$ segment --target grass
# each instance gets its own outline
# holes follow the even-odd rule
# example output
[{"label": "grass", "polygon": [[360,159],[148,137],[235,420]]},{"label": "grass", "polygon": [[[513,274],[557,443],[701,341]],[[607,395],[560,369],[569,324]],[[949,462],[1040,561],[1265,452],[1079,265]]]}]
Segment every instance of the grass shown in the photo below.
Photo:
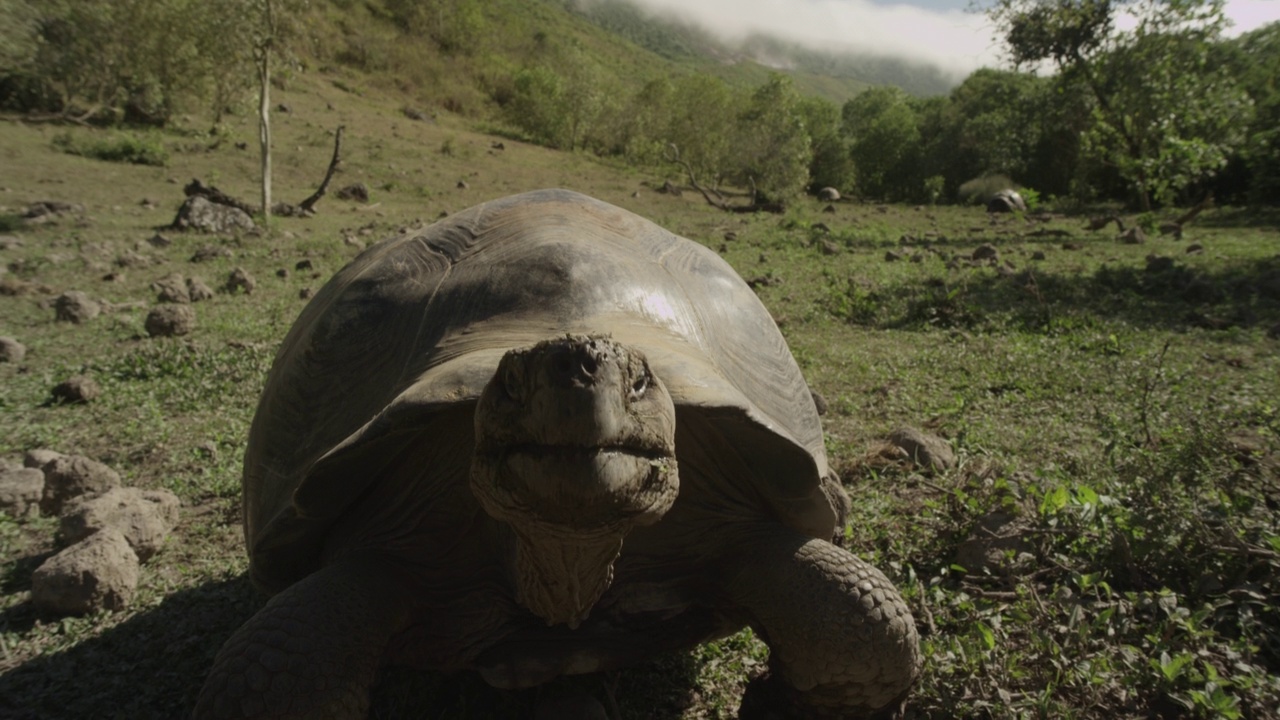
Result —
[{"label": "grass", "polygon": [[[781,326],[809,382],[828,400],[827,447],[855,502],[848,546],[889,574],[908,598],[922,633],[926,662],[910,718],[1274,718],[1280,703],[1280,409],[1276,391],[1280,368],[1280,265],[1275,216],[1227,209],[1208,211],[1178,240],[1119,245],[1111,231],[1088,233],[1082,216],[989,216],[974,207],[914,207],[801,202],[785,216],[719,214],[695,198],[662,196],[643,185],[663,176],[505,140],[505,150],[446,113],[436,123],[410,122],[398,110],[405,102],[374,87],[351,95],[320,74],[302,74],[277,94],[294,112],[275,116],[277,197],[294,201],[308,195],[327,167],[333,127],[348,127],[337,187],[361,180],[377,194],[368,206],[325,197],[311,219],[277,218],[261,236],[207,237],[172,234],[165,248],[147,242],[181,204],[181,184],[196,176],[242,198],[254,198],[257,157],[234,146],[257,137],[250,117],[236,118],[217,147],[199,145],[180,129],[157,140],[173,150],[166,167],[109,163],[53,150],[54,128],[0,122],[0,155],[7,170],[0,208],[22,245],[0,251],[3,264],[0,327],[30,349],[21,365],[0,364],[0,459],[40,447],[88,455],[115,467],[132,486],[171,489],[183,499],[182,521],[163,551],[146,565],[137,597],[129,610],[80,618],[41,617],[28,603],[31,571],[56,548],[54,520],[0,518],[0,717],[185,717],[220,644],[263,603],[247,584],[239,515],[239,471],[248,425],[276,347],[311,290],[373,240],[481,201],[536,187],[568,186],[632,210],[720,252],[749,280]],[[747,633],[618,674],[563,680],[544,692],[612,693],[624,718],[733,718],[744,683],[765,662],[765,646]],[[391,670],[376,689],[374,717],[519,717],[537,694],[489,691],[478,678]],[[142,328],[154,281],[176,272],[220,287],[234,267],[246,267],[259,284],[253,295],[222,293],[196,305],[197,329],[184,339],[150,339]],[[900,465],[876,452],[880,437],[910,423],[949,438],[960,459],[955,468],[935,474]],[[51,298],[74,288],[111,303],[112,309],[84,326],[54,323]],[[1014,543],[987,567],[963,567],[961,549],[998,516]],[[72,374],[89,374],[104,388],[100,400],[84,406],[46,405],[51,387]],[[85,204],[86,213],[34,228],[15,220],[28,203],[48,199]],[[210,243],[228,248],[232,257],[192,263],[194,251]],[[999,251],[994,265],[969,259],[986,242]],[[315,273],[293,270],[300,259],[311,260]]]}]

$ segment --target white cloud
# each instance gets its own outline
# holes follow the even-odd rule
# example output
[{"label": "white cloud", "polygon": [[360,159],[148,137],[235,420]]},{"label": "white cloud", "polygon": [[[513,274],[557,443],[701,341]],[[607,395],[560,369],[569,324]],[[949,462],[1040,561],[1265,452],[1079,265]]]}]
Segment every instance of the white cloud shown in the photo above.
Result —
[{"label": "white cloud", "polygon": [[[955,10],[926,9],[910,4],[877,4],[864,0],[636,0],[652,10],[691,21],[728,40],[740,39],[756,32],[815,46],[933,63],[958,79],[983,66],[998,66],[1000,45],[984,14]],[[1280,19],[1280,0],[1228,0],[1225,11],[1235,24],[1228,35],[1236,35]]]}]

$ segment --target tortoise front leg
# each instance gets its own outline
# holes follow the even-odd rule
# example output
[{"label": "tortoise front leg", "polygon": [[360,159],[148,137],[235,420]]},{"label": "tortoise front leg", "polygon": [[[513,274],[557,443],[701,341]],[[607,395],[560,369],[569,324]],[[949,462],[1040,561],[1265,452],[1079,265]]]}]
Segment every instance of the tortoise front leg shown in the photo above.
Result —
[{"label": "tortoise front leg", "polygon": [[747,612],[753,628],[771,648],[769,678],[752,684],[743,703],[742,717],[855,718],[892,714],[918,677],[921,661],[916,630],[910,611],[894,586],[880,571],[831,543],[803,536],[781,525],[761,527],[734,557],[727,583],[730,602]]},{"label": "tortoise front leg", "polygon": [[281,592],[233,634],[220,651],[198,699],[194,720],[243,720],[248,718],[362,720],[367,716],[370,689],[391,636],[404,625],[409,615],[410,599],[404,588],[394,581],[394,569],[366,559],[326,567]]}]

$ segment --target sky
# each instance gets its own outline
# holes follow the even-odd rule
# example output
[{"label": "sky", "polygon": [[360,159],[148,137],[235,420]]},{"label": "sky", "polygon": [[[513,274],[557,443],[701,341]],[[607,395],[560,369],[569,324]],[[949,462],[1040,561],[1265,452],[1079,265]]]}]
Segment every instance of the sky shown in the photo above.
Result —
[{"label": "sky", "polygon": [[[937,65],[958,79],[983,66],[998,67],[1000,46],[984,14],[968,12],[969,0],[745,0],[635,0],[645,7],[692,21],[730,40],[759,32],[815,46],[920,60]],[[1235,24],[1227,33],[1230,37],[1280,19],[1280,0],[1226,0],[1226,14]]]}]

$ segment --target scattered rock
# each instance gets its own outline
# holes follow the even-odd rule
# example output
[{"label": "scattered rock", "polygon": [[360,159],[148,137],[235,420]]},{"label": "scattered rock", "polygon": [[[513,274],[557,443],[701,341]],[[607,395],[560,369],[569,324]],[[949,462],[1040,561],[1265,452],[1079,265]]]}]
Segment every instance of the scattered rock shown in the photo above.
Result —
[{"label": "scattered rock", "polygon": [[202,195],[195,194],[189,196],[180,208],[171,226],[175,230],[193,230],[210,233],[224,234],[252,231],[256,226],[249,214],[238,208],[213,202]]},{"label": "scattered rock", "polygon": [[902,253],[892,250],[886,250],[884,257],[884,262],[893,262],[901,260],[905,257]]},{"label": "scattered rock", "polygon": [[355,201],[368,204],[370,197],[368,188],[362,181],[346,186],[336,191],[335,197],[342,200]]},{"label": "scattered rock", "polygon": [[286,268],[280,268],[275,272],[276,276],[283,279],[287,279],[289,276],[289,270]]},{"label": "scattered rock", "polygon": [[172,243],[171,239],[159,233],[157,233],[147,240],[148,243],[154,247],[159,248],[169,247]]},{"label": "scattered rock", "polygon": [[54,403],[79,404],[90,402],[101,395],[101,388],[92,378],[81,375],[72,377],[55,386],[51,392]]},{"label": "scattered rock", "polygon": [[150,337],[169,337],[187,335],[194,330],[196,322],[195,310],[188,305],[165,304],[152,308],[145,319],[144,326],[147,333]]},{"label": "scattered rock", "polygon": [[1138,226],[1134,226],[1124,231],[1117,239],[1125,244],[1143,244],[1146,240],[1145,232]]},{"label": "scattered rock", "polygon": [[82,214],[85,209],[83,205],[48,200],[31,203],[21,215],[22,219],[29,225],[33,225],[54,222],[67,214]]},{"label": "scattered rock", "polygon": [[1025,570],[1035,564],[1035,548],[1024,538],[1026,529],[1013,515],[1003,512],[993,512],[981,518],[972,535],[961,543],[956,553],[955,562],[971,574],[979,574],[985,571],[999,573]]},{"label": "scattered rock", "polygon": [[835,213],[836,209],[834,205],[828,204],[822,208],[822,213]]},{"label": "scattered rock", "polygon": [[658,190],[659,193],[672,195],[673,197],[681,197],[681,189],[669,180],[664,180],[663,185]]},{"label": "scattered rock", "polygon": [[1203,246],[1197,243],[1192,243],[1186,247],[1185,252],[1187,254],[1201,254],[1204,250]]},{"label": "scattered rock", "polygon": [[9,250],[23,247],[23,243],[19,237],[11,235],[0,235],[0,250]]},{"label": "scattered rock", "polygon": [[821,201],[832,202],[839,201],[841,198],[840,192],[834,187],[824,187],[818,191],[818,196]]},{"label": "scattered rock", "polygon": [[985,243],[976,248],[971,255],[971,259],[976,261],[985,260],[993,260],[997,259],[999,254],[995,246],[989,243]]},{"label": "scattered rock", "polygon": [[1152,254],[1146,257],[1146,268],[1147,272],[1157,273],[1164,272],[1171,270],[1175,267],[1175,261],[1171,258]]},{"label": "scattered rock", "polygon": [[1073,242],[1064,242],[1061,246],[1062,250],[1074,251],[1082,250],[1083,246],[1081,243]]},{"label": "scattered rock", "polygon": [[298,271],[307,271],[313,269],[313,262],[309,259],[304,259],[297,262],[294,269]]},{"label": "scattered rock", "polygon": [[128,249],[115,258],[115,263],[118,267],[125,268],[142,268],[157,264],[155,259],[132,250]]},{"label": "scattered rock", "polygon": [[191,302],[190,293],[186,282],[181,274],[175,273],[151,283],[151,289],[158,293],[157,302],[164,303],[187,304]]},{"label": "scattered rock", "polygon": [[291,113],[291,106],[285,103],[279,103],[276,108],[278,112],[285,114]]},{"label": "scattered rock", "polygon": [[99,531],[110,528],[121,533],[134,551],[140,561],[145,562],[160,550],[167,534],[177,523],[179,503],[177,496],[166,490],[146,490],[128,487],[117,487],[100,494],[83,496],[70,500],[65,506],[60,519],[59,536],[65,544],[76,543]]},{"label": "scattered rock", "polygon": [[402,114],[407,118],[416,121],[428,121],[428,116],[423,112],[417,108],[409,107],[404,107],[402,110]]},{"label": "scattered rock", "polygon": [[204,262],[222,258],[230,258],[233,254],[229,249],[221,246],[206,245],[196,250],[190,259],[191,262]]},{"label": "scattered rock", "polygon": [[0,362],[11,362],[16,363],[21,362],[24,358],[27,350],[26,346],[21,343],[13,337],[5,336],[0,336]]},{"label": "scattered rock", "polygon": [[11,517],[20,518],[38,515],[45,481],[43,472],[37,468],[22,467],[14,468],[0,469],[0,512],[6,513]]},{"label": "scattered rock", "polygon": [[68,457],[62,453],[46,449],[34,449],[24,452],[23,467],[35,468],[44,472],[47,466],[55,460],[66,457]]},{"label": "scattered rock", "polygon": [[1042,261],[1046,260],[1046,254],[1042,251],[1034,251],[1031,256],[1031,260],[1036,261]]},{"label": "scattered rock", "polygon": [[214,297],[214,293],[212,289],[199,278],[191,277],[186,280],[188,295],[192,302],[198,302],[210,299]]},{"label": "scattered rock", "polygon": [[229,292],[234,293],[242,288],[246,294],[251,294],[256,286],[256,282],[248,272],[241,267],[235,267],[231,273],[225,286]]},{"label": "scattered rock", "polygon": [[42,513],[52,516],[58,515],[69,500],[83,494],[104,492],[120,485],[120,477],[116,472],[106,465],[80,455],[65,455],[54,459],[44,466],[45,483],[40,504]]},{"label": "scattered rock", "polygon": [[307,300],[314,296],[314,290],[309,287],[305,287],[299,290],[299,298],[303,300]]},{"label": "scattered rock", "polygon": [[809,390],[815,406],[818,415],[822,416],[826,414],[828,410],[828,403],[822,395],[811,387],[810,386]]},{"label": "scattered rock", "polygon": [[891,444],[903,450],[908,458],[918,466],[934,470],[946,470],[954,466],[956,461],[955,455],[947,441],[934,435],[909,427],[904,427],[893,431],[887,439]]},{"label": "scattered rock", "polygon": [[54,305],[57,320],[79,324],[85,322],[98,316],[102,309],[100,304],[90,298],[86,293],[79,291],[68,291],[56,298]]},{"label": "scattered rock", "polygon": [[841,249],[835,242],[827,239],[822,239],[820,245],[822,254],[828,256],[838,254]]},{"label": "scattered rock", "polygon": [[47,613],[79,615],[103,609],[114,610],[124,609],[132,599],[140,574],[139,559],[121,532],[108,528],[90,536],[83,541],[67,548],[47,560],[32,575],[31,599],[37,609]]}]

